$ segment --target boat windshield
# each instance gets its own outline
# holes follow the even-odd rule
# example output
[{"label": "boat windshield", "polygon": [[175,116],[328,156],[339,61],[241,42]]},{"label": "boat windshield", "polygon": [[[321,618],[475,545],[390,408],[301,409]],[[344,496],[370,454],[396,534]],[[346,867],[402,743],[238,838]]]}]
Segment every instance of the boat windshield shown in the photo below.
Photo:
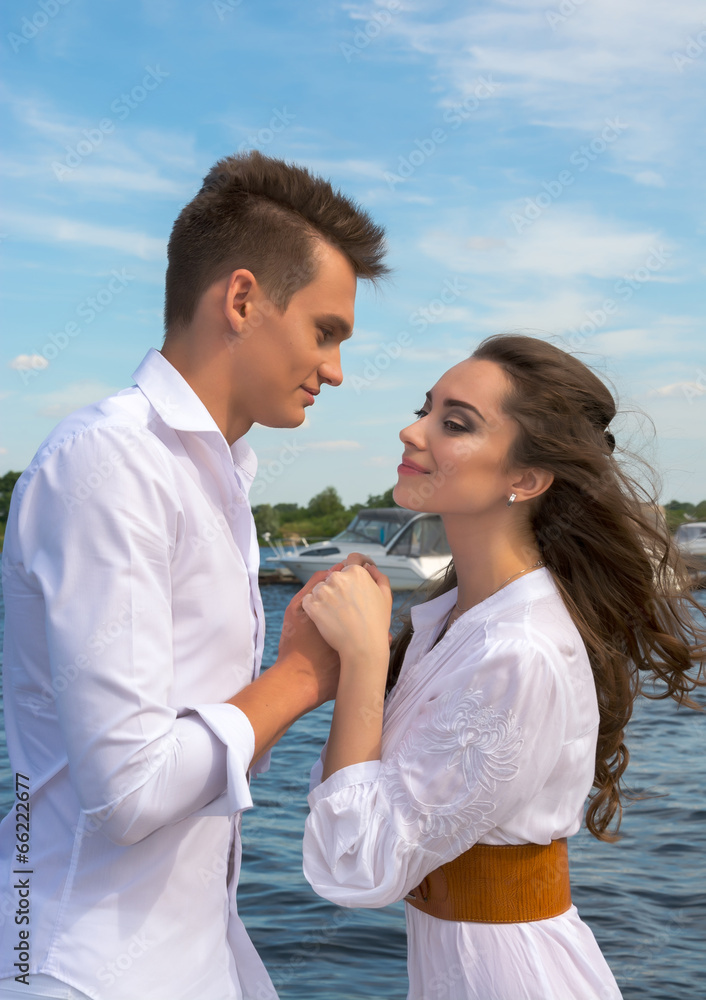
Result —
[{"label": "boat windshield", "polygon": [[335,541],[342,542],[354,542],[362,540],[384,545],[398,532],[404,519],[408,519],[409,515],[406,511],[400,511],[401,519],[371,515],[371,511],[367,511],[363,514],[359,513],[343,532],[335,536]]},{"label": "boat windshield", "polygon": [[702,524],[681,524],[677,530],[676,536],[677,542],[691,542],[702,538],[706,539],[706,523]]},{"label": "boat windshield", "polygon": [[439,516],[428,516],[415,521],[404,530],[388,551],[389,555],[406,556],[414,558],[424,556],[440,556],[451,555],[442,520]]}]

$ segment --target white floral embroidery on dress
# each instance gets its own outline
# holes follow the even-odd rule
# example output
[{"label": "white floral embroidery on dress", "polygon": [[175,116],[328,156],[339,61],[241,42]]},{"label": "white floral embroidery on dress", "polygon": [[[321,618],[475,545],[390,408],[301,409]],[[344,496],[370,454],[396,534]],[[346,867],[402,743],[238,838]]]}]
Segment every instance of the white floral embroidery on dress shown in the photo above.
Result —
[{"label": "white floral embroidery on dress", "polygon": [[419,843],[420,835],[431,849],[435,840],[443,841],[445,853],[451,845],[461,851],[473,843],[491,826],[486,821],[495,808],[492,799],[496,784],[514,778],[518,769],[516,762],[522,747],[521,728],[512,712],[497,712],[485,705],[481,692],[448,692],[437,699],[431,719],[419,728],[412,728],[406,733],[394,754],[383,764],[380,777],[390,806],[404,826],[411,827],[408,838]]}]

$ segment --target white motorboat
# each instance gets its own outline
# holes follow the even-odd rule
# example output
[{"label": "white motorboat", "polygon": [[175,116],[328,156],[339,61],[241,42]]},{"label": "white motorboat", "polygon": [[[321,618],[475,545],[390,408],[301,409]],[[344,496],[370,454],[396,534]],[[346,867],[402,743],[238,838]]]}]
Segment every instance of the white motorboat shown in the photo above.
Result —
[{"label": "white motorboat", "polygon": [[674,539],[680,551],[682,557],[689,571],[698,578],[706,576],[706,521],[686,522],[680,525],[675,532]]},{"label": "white motorboat", "polygon": [[352,552],[361,552],[369,556],[389,579],[393,590],[411,590],[442,573],[450,561],[451,555],[441,518],[434,514],[421,514],[399,508],[367,508],[360,511],[345,530],[330,540],[295,548],[288,552],[271,544],[276,554],[266,559],[268,564],[288,570],[302,583],[306,583],[315,572],[328,569],[342,561]]}]

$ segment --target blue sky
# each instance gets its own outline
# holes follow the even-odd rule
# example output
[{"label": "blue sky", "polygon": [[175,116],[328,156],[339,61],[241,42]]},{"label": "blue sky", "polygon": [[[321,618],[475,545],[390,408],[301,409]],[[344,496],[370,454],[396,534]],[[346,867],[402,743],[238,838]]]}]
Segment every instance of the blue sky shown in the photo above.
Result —
[{"label": "blue sky", "polygon": [[25,467],[43,437],[65,413],[126,385],[149,346],[160,346],[166,242],[173,221],[216,158],[249,147],[305,164],[362,202],[388,231],[393,278],[376,291],[360,286],[354,337],[343,347],[344,385],[323,391],[305,426],[293,431],[256,428],[249,435],[262,464],[254,502],[304,501],[331,483],[349,504],[392,485],[401,449],[397,436],[435,379],[489,333],[522,329],[577,350],[611,380],[627,413],[615,423],[617,441],[657,463],[663,477],[662,500],[706,498],[705,144],[706,12],[702,0],[587,0],[480,2],[291,3],[248,0],[28,0],[3,4],[2,179],[3,336],[0,363],[0,472]]}]

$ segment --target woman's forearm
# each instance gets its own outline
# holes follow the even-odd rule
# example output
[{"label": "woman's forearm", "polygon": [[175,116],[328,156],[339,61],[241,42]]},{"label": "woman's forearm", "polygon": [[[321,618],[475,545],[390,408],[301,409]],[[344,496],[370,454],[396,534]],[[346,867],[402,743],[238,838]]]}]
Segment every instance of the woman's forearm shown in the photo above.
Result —
[{"label": "woman's forearm", "polygon": [[364,655],[342,656],[341,669],[331,729],[324,763],[323,780],[342,768],[353,764],[380,758],[384,699],[389,649],[381,647]]}]

